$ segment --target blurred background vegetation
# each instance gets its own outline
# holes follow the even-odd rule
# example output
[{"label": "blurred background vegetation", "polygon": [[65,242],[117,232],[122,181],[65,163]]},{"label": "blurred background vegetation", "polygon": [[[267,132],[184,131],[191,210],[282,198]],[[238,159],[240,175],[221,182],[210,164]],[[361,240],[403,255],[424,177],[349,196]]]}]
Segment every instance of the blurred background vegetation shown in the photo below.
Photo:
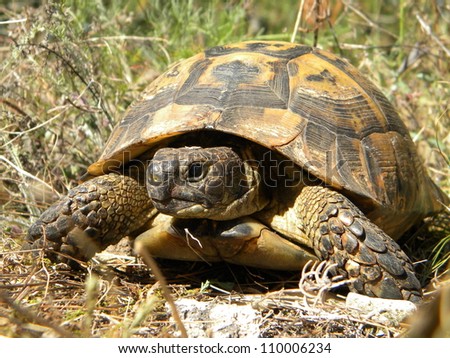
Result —
[{"label": "blurred background vegetation", "polygon": [[[409,130],[432,177],[446,192],[450,192],[449,156],[450,152],[450,117],[449,113],[450,75],[450,3],[444,0],[299,0],[274,1],[270,0],[142,0],[40,1],[0,0],[0,226],[2,230],[0,250],[4,252],[17,250],[29,224],[54,200],[75,185],[90,163],[97,159],[112,129],[128,106],[149,83],[169,65],[209,47],[232,42],[257,39],[294,41],[327,49],[345,57],[378,85],[398,109]],[[438,241],[416,256],[429,259],[426,278],[430,278],[448,257],[448,222],[437,229]],[[418,250],[427,237],[418,232],[410,235],[421,238],[414,248]]]}]

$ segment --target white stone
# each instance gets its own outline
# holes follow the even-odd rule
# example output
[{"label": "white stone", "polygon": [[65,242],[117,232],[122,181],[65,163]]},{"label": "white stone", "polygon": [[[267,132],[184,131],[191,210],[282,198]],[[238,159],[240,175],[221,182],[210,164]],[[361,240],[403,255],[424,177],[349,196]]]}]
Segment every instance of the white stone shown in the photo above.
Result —
[{"label": "white stone", "polygon": [[178,299],[175,303],[177,307],[182,321],[186,329],[188,336],[194,338],[208,337],[217,338],[235,338],[258,337],[260,332],[261,313],[253,308],[249,305],[240,305],[216,301],[198,301],[194,299]]},{"label": "white stone", "polygon": [[389,326],[397,326],[408,317],[417,311],[417,308],[415,304],[409,301],[379,298],[370,297],[351,292],[348,295],[346,301],[346,308],[358,311],[362,317]]}]

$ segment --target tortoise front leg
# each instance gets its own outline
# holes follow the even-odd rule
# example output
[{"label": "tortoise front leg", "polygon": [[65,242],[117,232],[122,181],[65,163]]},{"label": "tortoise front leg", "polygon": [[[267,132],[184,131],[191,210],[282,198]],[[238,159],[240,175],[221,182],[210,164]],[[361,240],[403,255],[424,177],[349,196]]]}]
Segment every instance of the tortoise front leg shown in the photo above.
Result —
[{"label": "tortoise front leg", "polygon": [[157,218],[153,221],[154,227],[138,236],[135,241],[136,251],[145,250],[153,256],[162,258],[180,260],[214,262],[224,261],[230,263],[266,269],[285,270],[300,270],[308,261],[317,259],[313,254],[283,238],[258,221],[248,217],[227,221],[219,222],[207,220],[188,220],[176,219],[159,213]]},{"label": "tortoise front leg", "polygon": [[338,264],[338,272],[352,279],[350,289],[366,295],[386,298],[403,299],[419,302],[422,296],[420,284],[415,275],[412,263],[396,242],[368,219],[352,202],[342,195],[330,189],[318,186],[303,187],[294,207],[302,223],[304,232],[311,238],[314,249],[319,258]]},{"label": "tortoise front leg", "polygon": [[87,260],[110,245],[117,243],[120,239],[136,230],[147,222],[151,215],[151,203],[145,187],[141,185],[133,178],[116,174],[107,174],[87,181],[69,191],[68,195],[55,203],[45,211],[37,221],[30,227],[26,238],[29,248],[40,248],[44,247],[50,249],[48,253],[52,257],[50,251],[59,252],[83,260]]}]

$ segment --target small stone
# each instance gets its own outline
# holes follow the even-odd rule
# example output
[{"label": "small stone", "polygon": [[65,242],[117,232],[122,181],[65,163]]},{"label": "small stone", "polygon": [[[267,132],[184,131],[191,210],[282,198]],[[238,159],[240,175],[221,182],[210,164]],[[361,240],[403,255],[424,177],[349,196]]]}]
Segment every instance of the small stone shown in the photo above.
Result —
[{"label": "small stone", "polygon": [[347,295],[346,302],[346,307],[349,309],[356,310],[366,316],[370,319],[385,325],[392,326],[397,326],[408,317],[415,313],[417,308],[413,302],[401,300],[378,298],[371,297],[351,292]]},{"label": "small stone", "polygon": [[256,309],[249,305],[241,305],[233,304],[217,301],[206,301],[202,302],[194,299],[186,298],[181,298],[176,301],[176,305],[179,313],[183,320],[188,336],[192,338],[257,338],[261,335],[260,326],[263,319],[261,310]]}]

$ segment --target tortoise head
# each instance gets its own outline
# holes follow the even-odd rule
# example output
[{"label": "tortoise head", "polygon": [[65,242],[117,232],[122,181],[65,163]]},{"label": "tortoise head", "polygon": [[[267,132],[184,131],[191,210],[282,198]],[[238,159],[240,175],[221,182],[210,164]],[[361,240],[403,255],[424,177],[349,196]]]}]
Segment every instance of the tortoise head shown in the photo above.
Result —
[{"label": "tortoise head", "polygon": [[149,164],[147,171],[147,189],[150,197],[156,209],[165,214],[180,218],[204,218],[216,220],[228,220],[247,215],[261,209],[262,198],[256,197],[260,191],[261,181],[257,168],[246,162],[234,151],[230,148],[226,147],[203,148],[199,147],[185,147],[181,148],[163,148],[158,150]]}]

